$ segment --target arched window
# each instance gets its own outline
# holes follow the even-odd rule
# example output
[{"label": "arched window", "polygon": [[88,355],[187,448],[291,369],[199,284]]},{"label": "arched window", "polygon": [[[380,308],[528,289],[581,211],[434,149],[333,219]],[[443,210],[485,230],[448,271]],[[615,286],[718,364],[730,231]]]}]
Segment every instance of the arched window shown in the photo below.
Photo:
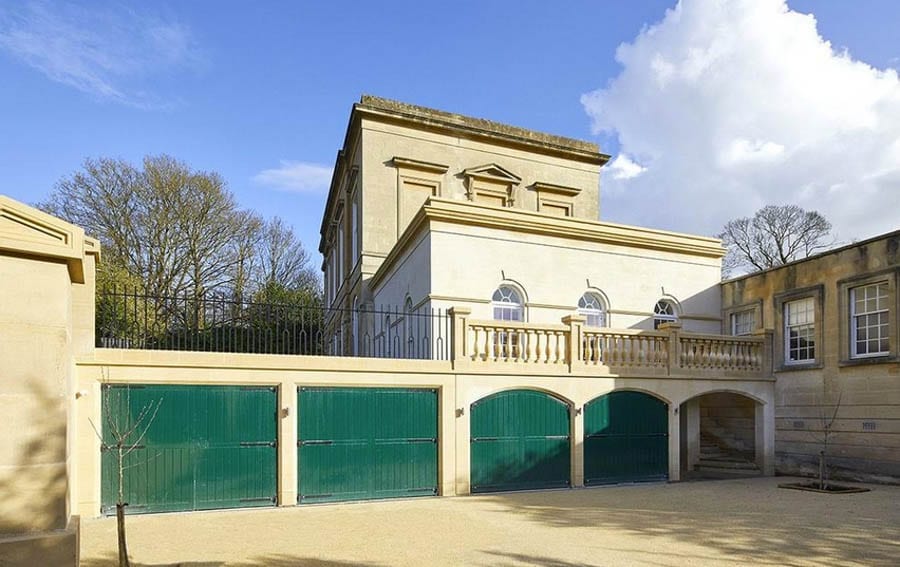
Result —
[{"label": "arched window", "polygon": [[507,321],[516,321],[520,322],[524,320],[524,308],[520,293],[513,287],[506,285],[501,285],[494,293],[492,297],[493,314],[494,320]]},{"label": "arched window", "polygon": [[668,300],[662,299],[656,303],[654,310],[654,329],[658,329],[662,323],[677,322],[677,314],[674,303]]},{"label": "arched window", "polygon": [[604,327],[607,325],[606,316],[606,308],[602,299],[597,293],[587,292],[578,300],[578,313],[586,317],[585,325],[592,327]]}]

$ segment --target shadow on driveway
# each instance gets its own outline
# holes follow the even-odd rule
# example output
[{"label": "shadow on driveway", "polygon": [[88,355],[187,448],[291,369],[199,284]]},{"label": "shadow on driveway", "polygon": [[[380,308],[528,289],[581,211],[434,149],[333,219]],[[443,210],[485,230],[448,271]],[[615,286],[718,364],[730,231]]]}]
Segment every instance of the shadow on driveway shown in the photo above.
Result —
[{"label": "shadow on driveway", "polygon": [[[553,492],[511,493],[490,497],[507,512],[524,515],[533,521],[555,528],[579,527],[612,530],[642,537],[664,536],[716,551],[726,556],[751,558],[755,564],[792,565],[820,562],[833,565],[851,563],[897,565],[900,558],[900,487],[874,487],[871,493],[838,495],[810,493],[778,489],[772,479],[755,479],[750,481],[722,481],[672,485],[624,486]],[[618,549],[606,547],[611,550],[641,555],[641,549]],[[535,563],[535,565],[571,565],[564,562]],[[704,560],[698,555],[684,555],[685,560]],[[705,559],[721,561],[722,555]],[[652,563],[651,557],[643,557],[644,562]]]}]

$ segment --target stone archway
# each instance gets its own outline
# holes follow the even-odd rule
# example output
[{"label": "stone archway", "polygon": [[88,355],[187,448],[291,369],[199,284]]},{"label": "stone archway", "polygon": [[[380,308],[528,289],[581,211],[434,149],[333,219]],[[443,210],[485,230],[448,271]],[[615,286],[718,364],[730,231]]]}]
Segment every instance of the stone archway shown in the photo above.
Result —
[{"label": "stone archway", "polygon": [[681,471],[685,478],[725,478],[764,475],[764,451],[762,435],[765,425],[762,421],[762,402],[744,394],[730,391],[713,391],[694,397],[680,405],[681,461]]}]

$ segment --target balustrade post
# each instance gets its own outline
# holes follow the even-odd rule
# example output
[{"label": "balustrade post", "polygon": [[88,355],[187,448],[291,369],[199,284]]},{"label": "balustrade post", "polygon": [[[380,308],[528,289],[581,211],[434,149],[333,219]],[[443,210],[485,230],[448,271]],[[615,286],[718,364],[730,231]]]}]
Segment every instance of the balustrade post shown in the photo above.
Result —
[{"label": "balustrade post", "polygon": [[448,311],[451,321],[452,334],[451,351],[451,360],[455,369],[457,361],[463,360],[468,355],[468,339],[467,334],[468,320],[471,313],[471,309],[467,307],[451,307]]},{"label": "balustrade post", "polygon": [[581,354],[582,342],[582,334],[583,326],[586,320],[586,316],[574,314],[576,315],[568,315],[562,318],[562,323],[569,327],[566,337],[567,344],[566,357],[566,363],[571,374],[573,368],[582,358]]},{"label": "balustrade post", "polygon": [[768,377],[772,376],[774,369],[773,363],[774,331],[773,329],[763,329],[757,330],[751,334],[755,337],[763,337],[763,346],[761,355],[762,359],[760,362],[761,367],[760,369],[764,376]]},{"label": "balustrade post", "polygon": [[675,372],[680,372],[681,362],[680,333],[682,326],[680,322],[669,322],[660,324],[659,330],[668,332],[667,375],[671,375]]}]

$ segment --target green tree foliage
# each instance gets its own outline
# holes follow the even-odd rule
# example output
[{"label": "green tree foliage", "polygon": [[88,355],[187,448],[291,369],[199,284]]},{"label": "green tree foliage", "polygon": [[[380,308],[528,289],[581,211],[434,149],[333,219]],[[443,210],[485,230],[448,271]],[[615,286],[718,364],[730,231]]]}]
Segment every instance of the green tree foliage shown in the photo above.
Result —
[{"label": "green tree foliage", "polygon": [[[254,212],[240,208],[221,176],[214,172],[198,171],[168,155],[147,156],[139,166],[115,158],[86,159],[81,170],[60,180],[48,200],[39,207],[80,227],[100,240],[105,254],[98,268],[98,328],[112,328],[132,346],[152,338],[204,331],[209,313],[208,298],[230,299],[234,324],[246,324],[245,303],[280,302],[296,306],[321,307],[321,286],[310,256],[289,225],[278,217],[267,221]],[[131,290],[132,296],[127,299],[103,293],[114,288]]]}]

